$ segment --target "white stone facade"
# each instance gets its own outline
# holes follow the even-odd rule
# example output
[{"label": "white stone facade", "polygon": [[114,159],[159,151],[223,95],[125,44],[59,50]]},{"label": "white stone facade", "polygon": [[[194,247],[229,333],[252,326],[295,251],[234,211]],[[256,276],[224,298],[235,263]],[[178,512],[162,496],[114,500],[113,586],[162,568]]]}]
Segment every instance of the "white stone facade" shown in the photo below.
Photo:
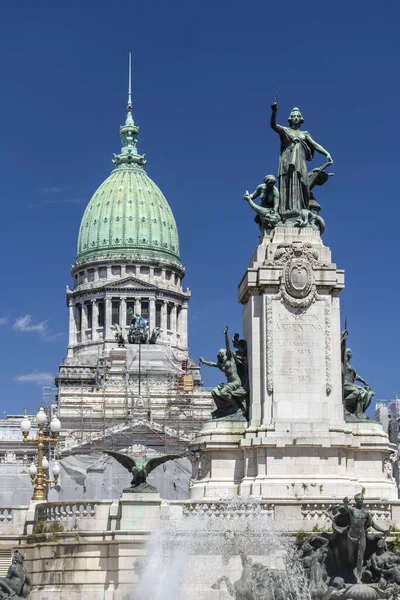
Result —
[{"label": "white stone facade", "polygon": [[124,337],[128,334],[130,320],[130,309],[136,314],[141,314],[148,319],[150,331],[156,326],[161,328],[160,342],[187,350],[187,314],[190,292],[182,289],[183,269],[179,269],[174,265],[165,265],[156,267],[152,264],[128,262],[126,258],[119,261],[115,258],[111,261],[99,261],[76,265],[71,269],[75,285],[73,290],[67,290],[67,305],[69,309],[69,333],[68,356],[73,356],[83,351],[93,351],[99,343],[114,342],[115,336],[111,326],[117,324],[121,326]]}]

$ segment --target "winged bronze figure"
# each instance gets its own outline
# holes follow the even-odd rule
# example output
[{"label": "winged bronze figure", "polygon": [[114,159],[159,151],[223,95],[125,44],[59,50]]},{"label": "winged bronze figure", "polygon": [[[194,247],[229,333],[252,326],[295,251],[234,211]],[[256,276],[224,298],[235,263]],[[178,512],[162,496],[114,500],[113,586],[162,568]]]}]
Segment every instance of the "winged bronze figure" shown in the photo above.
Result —
[{"label": "winged bronze figure", "polygon": [[147,476],[158,466],[166,462],[183,457],[183,455],[178,454],[174,454],[152,457],[147,459],[143,459],[138,457],[133,458],[127,454],[115,452],[107,450],[102,451],[112,457],[131,473],[133,477],[130,488],[123,490],[124,492],[145,493],[153,493],[158,492],[156,488],[146,482]]}]

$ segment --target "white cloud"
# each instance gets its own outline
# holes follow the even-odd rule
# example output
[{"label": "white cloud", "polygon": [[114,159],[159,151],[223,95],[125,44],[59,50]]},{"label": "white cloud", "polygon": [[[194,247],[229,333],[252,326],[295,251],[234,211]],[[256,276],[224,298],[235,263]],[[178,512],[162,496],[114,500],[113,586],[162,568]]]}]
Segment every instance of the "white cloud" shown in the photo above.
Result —
[{"label": "white cloud", "polygon": [[12,328],[20,332],[36,332],[47,341],[52,341],[61,337],[64,333],[57,333],[50,329],[47,324],[49,322],[46,320],[35,323],[33,322],[32,315],[27,315],[20,317],[16,319]]},{"label": "white cloud", "polygon": [[34,371],[34,372],[28,374],[15,376],[14,380],[21,383],[36,383],[40,385],[54,383],[54,377],[51,373],[47,372],[38,372]]},{"label": "white cloud", "polygon": [[53,185],[51,186],[44,186],[40,188],[39,189],[40,192],[44,194],[58,194],[63,192],[65,188],[62,187],[58,185]]},{"label": "white cloud", "polygon": [[45,206],[56,205],[78,205],[87,202],[84,198],[71,193],[69,189],[58,185],[45,185],[38,188],[37,191],[39,192],[40,198],[36,203],[32,203],[31,206],[38,208]]},{"label": "white cloud", "polygon": [[0,320],[0,325],[3,325],[8,323],[9,317],[5,316],[7,317],[1,317]]},{"label": "white cloud", "polygon": [[24,332],[30,332],[34,331],[39,333],[39,334],[44,336],[47,330],[47,321],[42,321],[36,324],[32,324],[32,316],[27,314],[25,316],[17,318],[13,326],[13,328],[19,331]]},{"label": "white cloud", "polygon": [[48,330],[48,331],[46,334],[45,340],[48,341],[52,341],[60,338],[64,336],[63,332],[54,333],[52,330]]}]

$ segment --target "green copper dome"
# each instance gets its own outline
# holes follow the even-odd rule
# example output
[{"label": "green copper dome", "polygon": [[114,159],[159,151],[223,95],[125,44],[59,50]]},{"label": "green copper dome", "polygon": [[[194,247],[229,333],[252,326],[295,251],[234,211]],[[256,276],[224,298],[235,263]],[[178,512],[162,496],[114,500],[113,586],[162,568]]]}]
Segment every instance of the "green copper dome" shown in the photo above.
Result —
[{"label": "green copper dome", "polygon": [[177,229],[174,217],[168,202],[158,187],[148,176],[143,168],[145,161],[144,156],[139,155],[136,148],[139,129],[133,122],[131,98],[129,89],[128,114],[125,125],[121,127],[120,132],[122,143],[122,149],[120,155],[114,155],[113,163],[117,166],[94,194],[86,209],[80,225],[76,262],[80,263],[114,255],[132,257],[149,258],[155,261],[162,259],[181,266],[179,251],[179,242]]},{"label": "green copper dome", "polygon": [[178,232],[173,214],[164,196],[158,187],[147,175],[143,169],[129,166],[125,167],[117,167],[95,192],[86,209],[79,230],[77,257],[78,262],[106,255],[144,255],[153,259],[162,258],[180,264]]}]

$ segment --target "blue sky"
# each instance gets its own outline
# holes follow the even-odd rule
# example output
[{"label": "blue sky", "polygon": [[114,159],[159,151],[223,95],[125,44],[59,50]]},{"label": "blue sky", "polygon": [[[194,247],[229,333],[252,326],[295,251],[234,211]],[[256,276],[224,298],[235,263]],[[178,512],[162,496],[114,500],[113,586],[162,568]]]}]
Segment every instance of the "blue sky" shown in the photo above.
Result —
[{"label": "blue sky", "polygon": [[[169,0],[105,2],[101,0],[61,3],[24,1],[4,4],[0,26],[1,130],[2,289],[0,296],[0,327],[2,411],[15,414],[25,406],[35,410],[40,403],[41,388],[37,381],[48,383],[65,355],[67,340],[66,284],[71,285],[70,266],[74,262],[79,222],[89,198],[111,170],[112,153],[120,150],[119,129],[125,118],[128,51],[132,51],[134,118],[140,126],[139,151],[147,154],[147,172],[164,192],[175,214],[180,235],[182,259],[187,271],[185,284],[191,288],[190,323],[191,356],[212,359],[222,342],[222,328],[228,323],[232,332],[241,330],[241,308],[237,301],[237,287],[257,243],[257,228],[242,193],[254,189],[266,173],[277,171],[279,139],[269,128],[270,103],[278,89],[279,121],[284,124],[292,106],[299,106],[305,118],[305,128],[333,155],[335,176],[318,194],[327,226],[323,241],[332,248],[333,261],[346,270],[346,288],[341,295],[342,317],[347,316],[356,370],[371,384],[378,398],[391,398],[400,392],[398,368],[399,308],[399,257],[398,145],[396,124],[400,86],[398,74],[400,5],[393,2],[281,2],[222,0]],[[220,374],[202,370],[208,386],[220,380]]]}]

